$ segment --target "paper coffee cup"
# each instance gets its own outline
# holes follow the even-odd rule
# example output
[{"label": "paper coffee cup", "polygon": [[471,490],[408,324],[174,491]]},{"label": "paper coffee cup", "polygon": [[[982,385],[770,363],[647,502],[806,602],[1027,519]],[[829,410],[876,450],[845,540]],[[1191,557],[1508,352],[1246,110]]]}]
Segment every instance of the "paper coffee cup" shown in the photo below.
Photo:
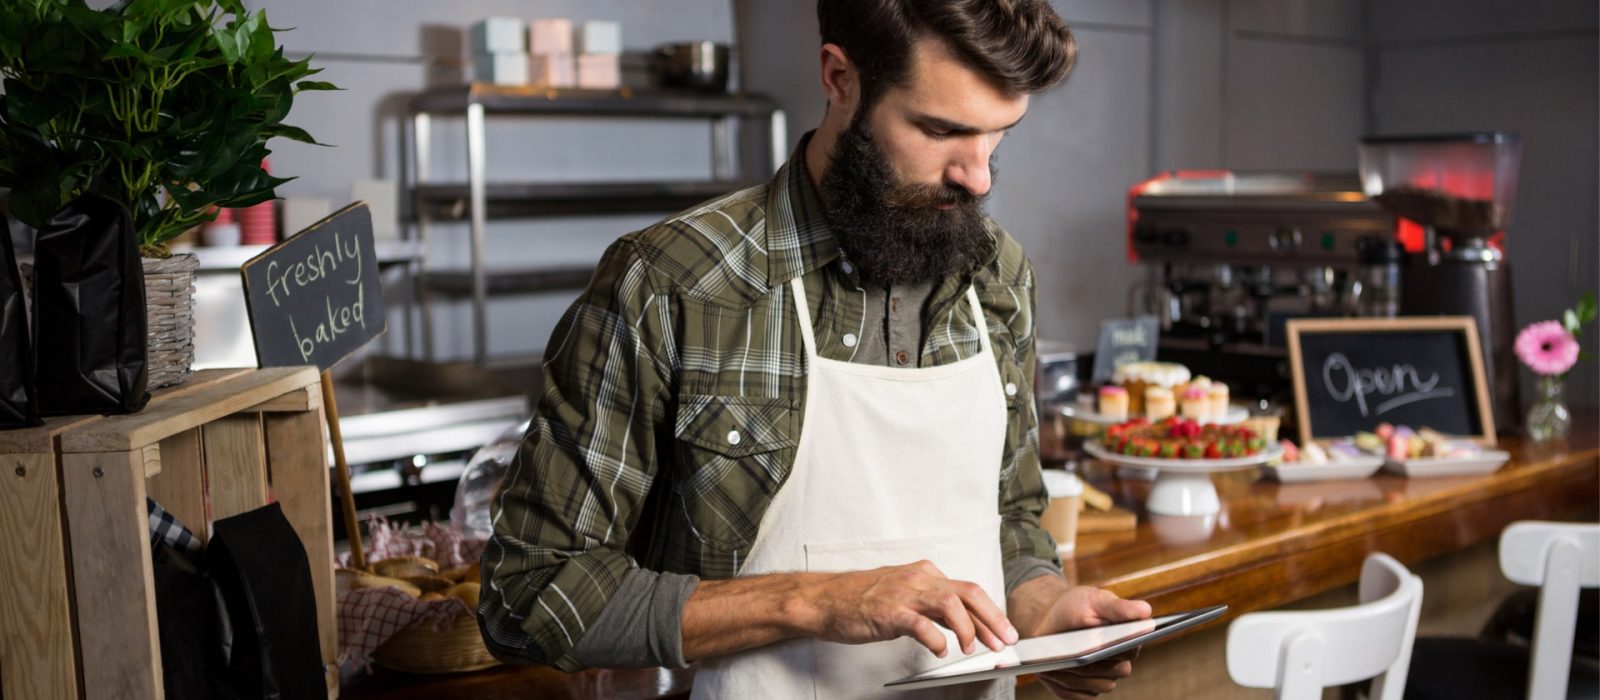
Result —
[{"label": "paper coffee cup", "polygon": [[1046,469],[1042,471],[1047,492],[1050,497],[1049,503],[1041,517],[1041,525],[1056,542],[1059,555],[1074,551],[1078,517],[1083,491],[1082,483],[1076,474],[1056,469]]}]

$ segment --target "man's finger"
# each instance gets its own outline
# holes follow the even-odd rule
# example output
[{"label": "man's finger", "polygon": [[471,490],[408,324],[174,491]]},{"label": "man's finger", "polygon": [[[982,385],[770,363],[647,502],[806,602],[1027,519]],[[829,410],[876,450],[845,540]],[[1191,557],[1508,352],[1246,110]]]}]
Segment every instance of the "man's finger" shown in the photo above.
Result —
[{"label": "man's finger", "polygon": [[1005,644],[1015,644],[1019,637],[1018,632],[1003,612],[980,586],[967,582],[960,590],[960,596],[975,618],[990,630]]},{"label": "man's finger", "polygon": [[974,624],[961,598],[955,592],[946,590],[932,595],[929,608],[926,613],[940,618],[946,627],[956,635],[958,647],[965,655],[974,652],[973,641],[976,635]]},{"label": "man's finger", "polygon": [[940,658],[944,658],[948,651],[946,639],[934,622],[926,617],[919,615],[907,613],[913,620],[905,627],[905,632]]},{"label": "man's finger", "polygon": [[1152,617],[1152,608],[1148,602],[1141,600],[1124,600],[1106,591],[1105,595],[1097,597],[1095,604],[1096,613],[1103,619],[1114,622],[1119,621],[1146,619]]},{"label": "man's finger", "polygon": [[1107,660],[1086,666],[1057,672],[1061,674],[1116,680],[1128,677],[1131,673],[1131,661],[1123,660]]}]

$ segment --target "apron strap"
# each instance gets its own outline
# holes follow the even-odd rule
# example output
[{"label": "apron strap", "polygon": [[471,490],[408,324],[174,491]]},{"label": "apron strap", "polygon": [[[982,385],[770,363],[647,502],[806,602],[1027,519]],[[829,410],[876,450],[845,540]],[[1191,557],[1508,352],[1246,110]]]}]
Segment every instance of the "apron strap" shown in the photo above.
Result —
[{"label": "apron strap", "polygon": [[791,280],[791,284],[804,346],[808,358],[814,358],[818,356],[811,317],[803,283],[799,276]]},{"label": "apron strap", "polygon": [[992,353],[991,342],[987,326],[987,320],[980,302],[975,290],[975,286],[969,285],[966,296],[971,306],[975,326],[979,337],[981,353],[987,355]]}]

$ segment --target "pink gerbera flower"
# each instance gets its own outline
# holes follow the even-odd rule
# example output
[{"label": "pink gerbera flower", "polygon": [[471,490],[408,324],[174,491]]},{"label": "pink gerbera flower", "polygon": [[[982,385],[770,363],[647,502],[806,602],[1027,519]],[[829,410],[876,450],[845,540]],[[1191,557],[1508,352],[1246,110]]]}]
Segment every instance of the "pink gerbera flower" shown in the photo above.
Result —
[{"label": "pink gerbera flower", "polygon": [[1518,334],[1515,343],[1515,354],[1534,372],[1543,375],[1562,375],[1573,367],[1580,353],[1579,343],[1558,321],[1545,321],[1529,325]]}]

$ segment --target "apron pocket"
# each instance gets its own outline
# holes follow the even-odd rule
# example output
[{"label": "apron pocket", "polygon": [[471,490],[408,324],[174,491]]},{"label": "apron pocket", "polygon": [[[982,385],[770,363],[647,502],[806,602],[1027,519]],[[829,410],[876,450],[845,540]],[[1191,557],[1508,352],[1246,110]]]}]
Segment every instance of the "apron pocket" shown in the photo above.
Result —
[{"label": "apron pocket", "polygon": [[[979,583],[1001,609],[1005,609],[1004,587],[999,546],[999,515],[979,526],[950,532],[902,539],[805,545],[807,572],[855,571],[910,563],[925,559],[932,561],[948,578]],[[953,662],[962,657],[954,633],[940,626],[951,651],[943,660],[909,637],[863,645],[849,645],[811,640],[816,667],[813,676],[817,698],[851,697],[856,698],[971,698],[1004,696],[1013,687],[1010,680],[907,692],[883,688],[883,684],[923,670]],[[979,644],[976,653],[984,653],[986,648]]]}]

